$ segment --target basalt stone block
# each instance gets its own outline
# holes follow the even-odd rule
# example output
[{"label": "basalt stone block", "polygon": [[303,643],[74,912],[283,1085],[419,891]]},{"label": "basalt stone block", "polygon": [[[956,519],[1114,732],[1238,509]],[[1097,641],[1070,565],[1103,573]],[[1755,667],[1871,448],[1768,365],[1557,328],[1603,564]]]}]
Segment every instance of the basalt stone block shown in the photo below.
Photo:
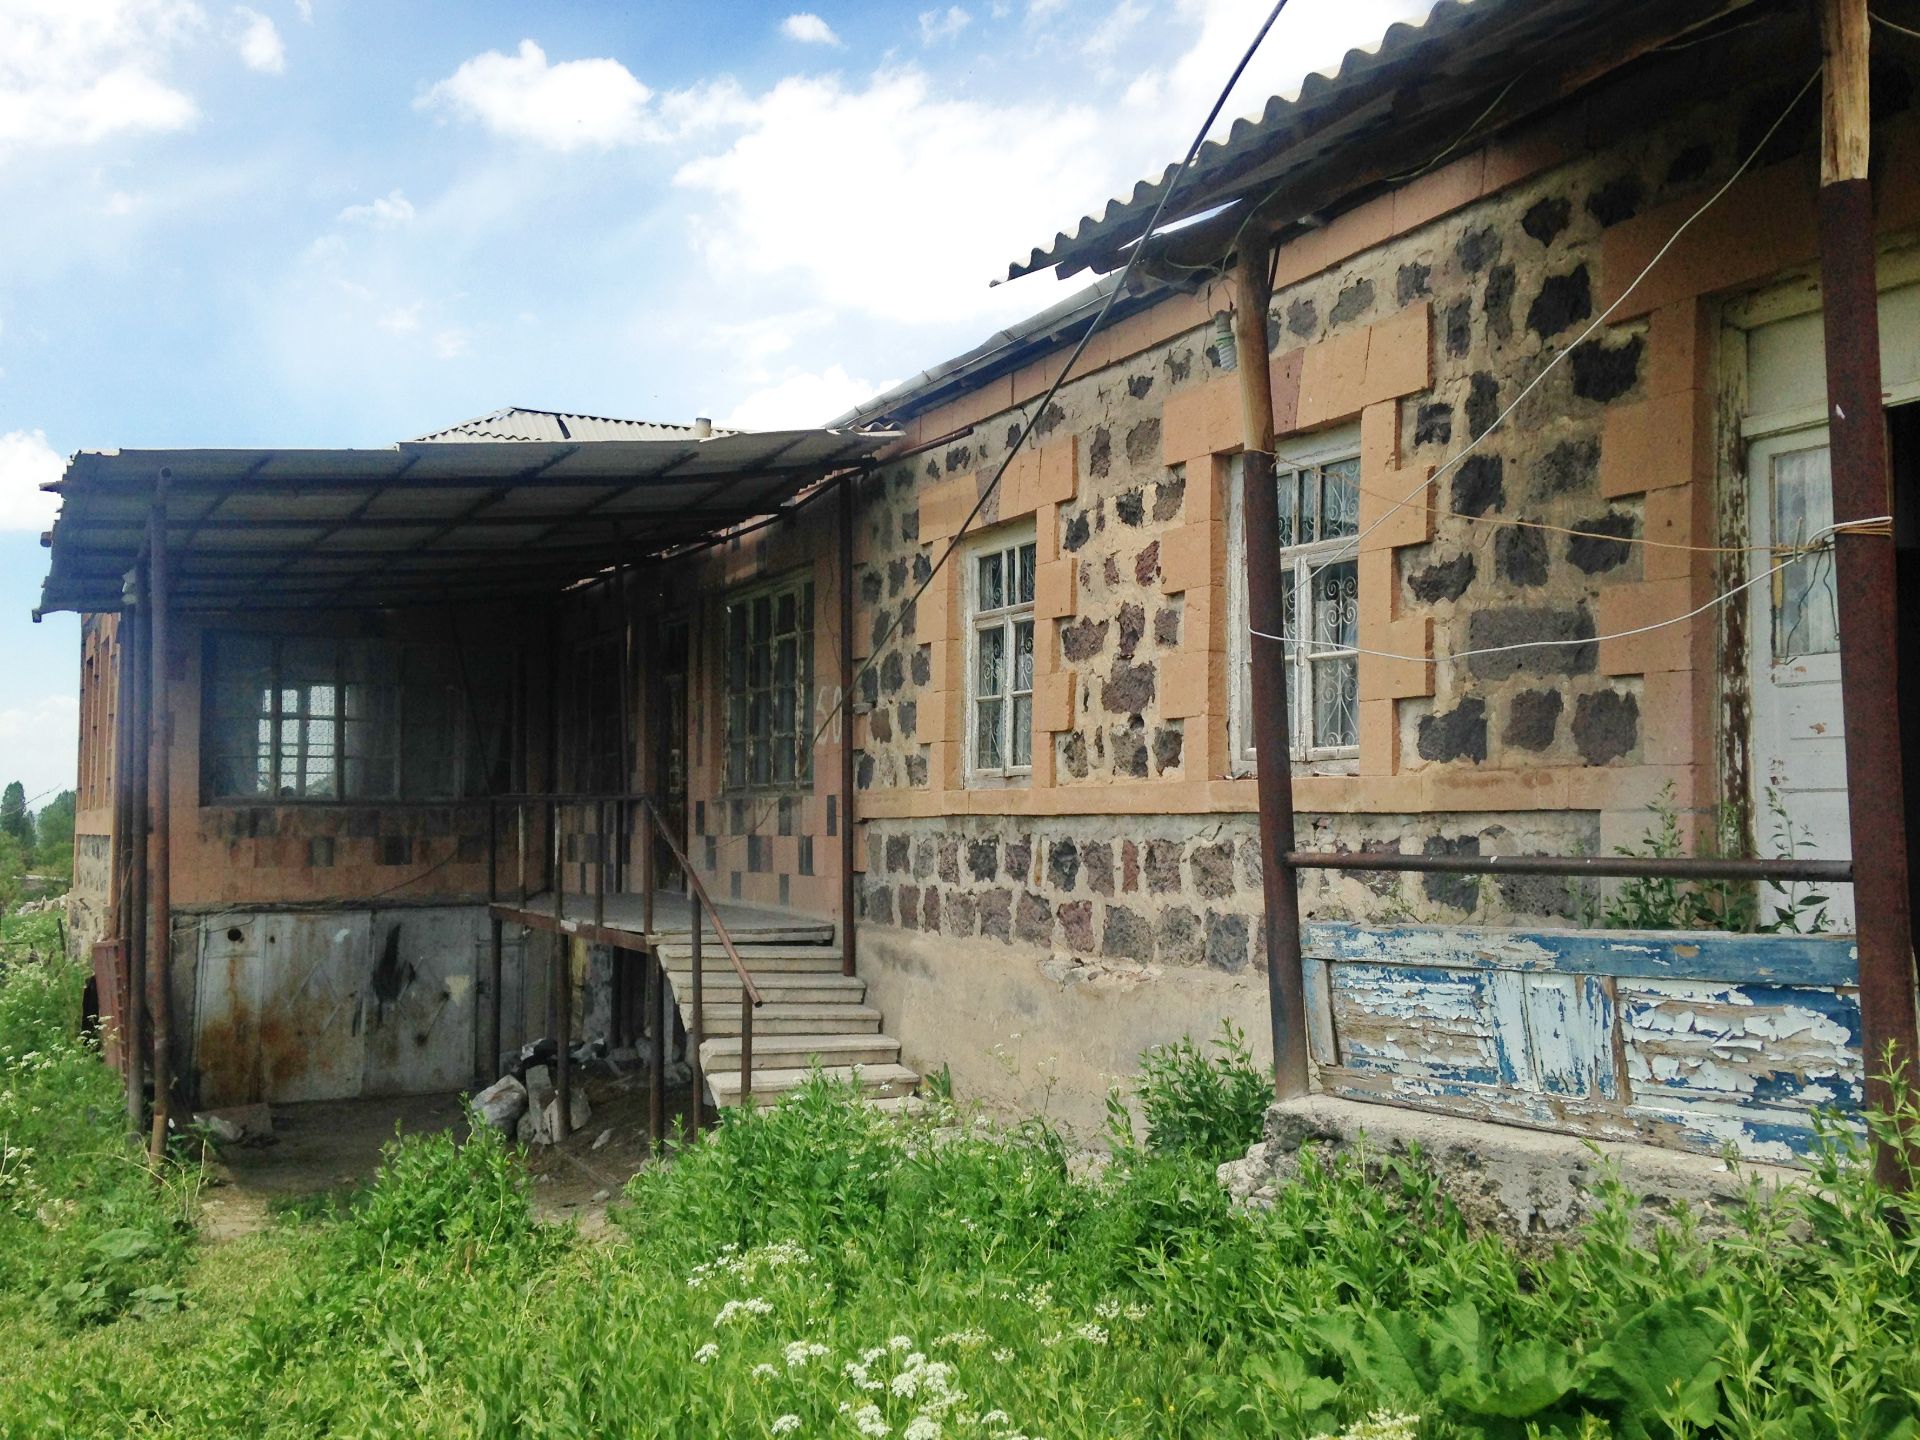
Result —
[{"label": "basalt stone block", "polygon": [[998,875],[1000,843],[998,837],[990,837],[966,841],[967,866],[972,878],[977,881],[989,881]]},{"label": "basalt stone block", "polygon": [[932,877],[935,872],[936,860],[936,847],[931,837],[921,837],[915,841],[913,849],[912,873],[917,880],[926,880]]},{"label": "basalt stone block", "polygon": [[1177,470],[1169,472],[1157,483],[1151,518],[1157,523],[1164,523],[1176,519],[1183,509],[1186,481],[1184,471]]},{"label": "basalt stone block", "polygon": [[1006,842],[1004,865],[1005,875],[1011,880],[1024,880],[1031,870],[1034,843],[1030,835],[1022,834]]},{"label": "basalt stone block", "polygon": [[873,755],[863,753],[856,763],[856,784],[859,789],[871,789],[874,781],[875,764]]},{"label": "basalt stone block", "polygon": [[1451,405],[1443,402],[1422,403],[1417,409],[1414,439],[1415,445],[1447,443],[1451,441],[1453,428],[1453,410]]},{"label": "basalt stone block", "polygon": [[1183,906],[1174,906],[1162,911],[1155,925],[1157,952],[1162,964],[1197,965],[1203,961],[1205,954],[1205,942],[1200,921],[1193,911]]},{"label": "basalt stone block", "polygon": [[1477,763],[1484,762],[1487,755],[1487,730],[1485,704],[1480,698],[1468,698],[1450,711],[1432,713],[1420,718],[1417,736],[1417,750],[1422,759],[1435,762],[1467,760]]},{"label": "basalt stone block", "polygon": [[[1110,588],[1119,584],[1120,576],[1117,557],[1109,552],[1103,559],[1103,575],[1106,585]],[[1083,566],[1082,573],[1082,580],[1085,584],[1085,570]]]},{"label": "basalt stone block", "polygon": [[1090,955],[1095,945],[1092,917],[1092,903],[1086,899],[1060,904],[1055,913],[1060,925],[1063,941],[1070,950]]},{"label": "basalt stone block", "polygon": [[919,911],[921,892],[918,886],[911,884],[902,884],[897,889],[898,923],[902,928],[915,929],[920,927]]},{"label": "basalt stone block", "polygon": [[1585,207],[1590,215],[1604,227],[1612,226],[1631,218],[1638,213],[1644,198],[1644,187],[1639,177],[1631,172],[1612,179],[1596,189],[1589,195]]},{"label": "basalt stone block", "polygon": [[1247,967],[1249,956],[1249,920],[1244,914],[1209,912],[1206,918],[1206,963],[1212,968],[1230,973],[1242,971]]},{"label": "basalt stone block", "polygon": [[1110,623],[1104,619],[1097,621],[1083,617],[1061,628],[1060,637],[1063,656],[1071,663],[1081,663],[1098,655],[1104,647]]},{"label": "basalt stone block", "polygon": [[1330,323],[1337,325],[1346,324],[1359,318],[1372,308],[1376,296],[1372,281],[1363,277],[1344,288],[1338,296],[1329,316]]},{"label": "basalt stone block", "polygon": [[1063,550],[1069,553],[1077,553],[1090,540],[1091,526],[1088,516],[1083,512],[1069,517],[1066,524],[1064,534],[1061,542]]},{"label": "basalt stone block", "polygon": [[1154,638],[1158,644],[1166,646],[1177,646],[1180,641],[1182,613],[1178,606],[1170,605],[1157,610],[1154,621]]},{"label": "basalt stone block", "polygon": [[1081,865],[1079,848],[1072,838],[1052,840],[1048,848],[1048,880],[1057,891],[1071,893],[1077,883]]},{"label": "basalt stone block", "polygon": [[1116,496],[1114,501],[1115,517],[1122,524],[1131,527],[1137,527],[1144,523],[1145,515],[1144,490],[1140,487],[1133,487]]},{"label": "basalt stone block", "polygon": [[1636,335],[1616,345],[1609,345],[1601,341],[1588,341],[1573,349],[1570,361],[1573,393],[1578,397],[1602,403],[1610,402],[1628,393],[1638,383],[1641,360],[1645,346],[1644,337]]},{"label": "basalt stone block", "polygon": [[1054,919],[1051,904],[1041,896],[1029,891],[1022,894],[1018,903],[1015,918],[1015,934],[1023,941],[1039,944],[1051,944]]},{"label": "basalt stone block", "polygon": [[1513,333],[1513,305],[1516,288],[1516,277],[1514,265],[1504,263],[1494,266],[1489,272],[1483,300],[1483,308],[1487,318],[1488,333],[1498,339],[1507,341]]},{"label": "basalt stone block", "polygon": [[1144,588],[1154,584],[1159,574],[1159,561],[1160,543],[1156,540],[1147,545],[1135,556],[1134,573],[1136,583]]},{"label": "basalt stone block", "polygon": [[1712,166],[1714,154],[1711,144],[1695,143],[1684,148],[1673,157],[1666,172],[1665,183],[1669,185],[1679,185],[1688,184],[1701,178]]},{"label": "basalt stone block", "polygon": [[957,836],[947,836],[939,840],[937,866],[940,879],[946,884],[955,885],[960,882],[960,854],[961,842]]},{"label": "basalt stone block", "polygon": [[907,562],[905,557],[896,557],[888,562],[887,571],[887,593],[889,597],[897,597],[906,584],[907,576]]},{"label": "basalt stone block", "polygon": [[1165,360],[1170,380],[1174,384],[1184,384],[1191,376],[1194,353],[1191,348],[1169,352]]},{"label": "basalt stone block", "polygon": [[1537,294],[1528,311],[1527,327],[1543,340],[1552,339],[1574,325],[1590,318],[1592,314],[1592,296],[1588,268],[1583,264],[1567,273],[1545,277]]},{"label": "basalt stone block", "polygon": [[869,566],[862,569],[859,579],[860,594],[864,603],[870,606],[878,603],[883,594],[883,582],[881,576],[873,567]]},{"label": "basalt stone block", "polygon": [[1471,299],[1463,297],[1448,307],[1443,316],[1444,343],[1447,355],[1456,359],[1465,357],[1471,348]]},{"label": "basalt stone block", "polygon": [[1535,464],[1533,473],[1535,493],[1543,497],[1591,490],[1596,483],[1600,451],[1598,438],[1582,437],[1559,442],[1552,447]]},{"label": "basalt stone block", "polygon": [[945,470],[950,475],[970,467],[972,463],[972,449],[964,444],[951,447],[945,454]]},{"label": "basalt stone block", "polygon": [[1058,401],[1050,402],[1035,422],[1034,433],[1043,437],[1049,434],[1066,420],[1066,412]]},{"label": "basalt stone block", "polygon": [[1191,866],[1195,892],[1205,899],[1223,899],[1232,895],[1235,888],[1234,870],[1235,842],[1229,838],[1218,842],[1195,845],[1191,855]]},{"label": "basalt stone block", "polygon": [[1506,501],[1504,486],[1504,462],[1502,456],[1480,453],[1470,454],[1454,471],[1451,483],[1451,508],[1455,511],[1472,517],[1503,509]]},{"label": "basalt stone block", "polygon": [[862,913],[865,918],[879,923],[892,924],[894,916],[892,889],[883,882],[868,882],[862,895],[863,906]]},{"label": "basalt stone block", "polygon": [[[1546,607],[1514,607],[1476,611],[1468,618],[1468,650],[1496,652],[1473,655],[1468,662],[1471,674],[1480,679],[1499,680],[1521,675],[1576,675],[1593,673],[1597,665],[1596,631],[1590,611],[1584,603],[1569,610]],[[1524,645],[1525,649],[1502,648]]]},{"label": "basalt stone block", "polygon": [[1399,305],[1404,306],[1430,293],[1431,266],[1427,264],[1416,261],[1400,265],[1396,278],[1396,300]]},{"label": "basalt stone block", "polygon": [[1464,406],[1470,439],[1477,440],[1489,430],[1498,418],[1501,408],[1498,382],[1492,374],[1486,371],[1477,371],[1470,377],[1468,397]]},{"label": "basalt stone block", "polygon": [[1155,378],[1151,373],[1141,373],[1129,376],[1127,383],[1127,390],[1130,397],[1134,399],[1142,399],[1151,391]]},{"label": "basalt stone block", "polygon": [[898,650],[890,650],[884,659],[880,668],[882,692],[889,695],[897,693],[906,682],[906,669],[904,660]]},{"label": "basalt stone block", "polygon": [[1138,465],[1156,462],[1160,458],[1162,423],[1159,417],[1149,417],[1138,422],[1129,429],[1125,441],[1126,457],[1131,464]]},{"label": "basalt stone block", "polygon": [[1153,760],[1156,773],[1164,774],[1168,770],[1178,768],[1182,761],[1184,742],[1184,731],[1183,722],[1176,720],[1155,728],[1152,743]]},{"label": "basalt stone block", "polygon": [[1122,870],[1122,893],[1132,893],[1138,890],[1139,882],[1139,852],[1137,843],[1131,839],[1123,841],[1121,850]]},{"label": "basalt stone block", "polygon": [[1132,662],[1120,660],[1102,686],[1102,705],[1111,713],[1122,715],[1137,715],[1149,708],[1154,701],[1156,684],[1154,664],[1150,661]]},{"label": "basalt stone block", "polygon": [[1499,574],[1518,588],[1534,588],[1545,584],[1548,578],[1549,562],[1548,542],[1544,531],[1526,527],[1509,527],[1500,531],[1495,540],[1496,561]]},{"label": "basalt stone block", "polygon": [[1597,575],[1611,570],[1626,562],[1631,550],[1628,540],[1637,532],[1634,517],[1622,512],[1610,511],[1603,515],[1574,521],[1573,528],[1586,533],[1570,537],[1567,547],[1567,560],[1585,573]]},{"label": "basalt stone block", "polygon": [[1091,771],[1085,737],[1082,732],[1076,731],[1068,735],[1061,743],[1059,759],[1070,777],[1076,779],[1085,779]]},{"label": "basalt stone block", "polygon": [[1314,302],[1309,298],[1299,298],[1290,303],[1287,312],[1287,329],[1297,337],[1306,338],[1315,333],[1318,323],[1317,310]]},{"label": "basalt stone block", "polygon": [[1511,746],[1536,753],[1547,750],[1553,744],[1564,705],[1562,694],[1553,690],[1527,690],[1516,693],[1508,702],[1508,719],[1503,735],[1504,742]]},{"label": "basalt stone block", "polygon": [[1604,765],[1629,756],[1639,744],[1639,709],[1637,699],[1631,694],[1606,690],[1581,696],[1576,703],[1571,732],[1582,758],[1590,765]]},{"label": "basalt stone block", "polygon": [[1126,959],[1141,963],[1150,962],[1153,956],[1154,938],[1151,923],[1140,914],[1109,902],[1105,907],[1101,952],[1104,957]]},{"label": "basalt stone block", "polygon": [[889,743],[893,737],[893,729],[890,716],[886,708],[877,708],[869,714],[869,729],[872,740],[879,744]]},{"label": "basalt stone block", "polygon": [[1182,848],[1180,842],[1168,839],[1152,839],[1147,842],[1144,865],[1148,891],[1154,894],[1177,893],[1181,888],[1181,858]]},{"label": "basalt stone block", "polygon": [[910,838],[903,835],[887,836],[884,843],[885,867],[889,873],[903,873],[908,871],[911,865],[910,848]]},{"label": "basalt stone block", "polygon": [[1471,553],[1463,553],[1448,560],[1436,563],[1408,576],[1408,586],[1415,598],[1425,604],[1456,601],[1475,578],[1477,561]]},{"label": "basalt stone block", "polygon": [[976,932],[978,904],[974,894],[966,892],[950,893],[942,902],[942,920],[944,933],[960,937],[970,937]]},{"label": "basalt stone block", "polygon": [[915,736],[917,725],[917,701],[903,701],[898,704],[896,712],[896,726],[901,740],[911,741]]},{"label": "basalt stone block", "polygon": [[1111,843],[1103,841],[1088,841],[1080,847],[1080,857],[1089,889],[1092,893],[1110,897],[1114,892],[1114,858]]},{"label": "basalt stone block", "polygon": [[1456,256],[1463,269],[1475,275],[1499,258],[1503,247],[1500,233],[1492,225],[1464,232],[1456,244]]},{"label": "basalt stone block", "polygon": [[1012,893],[1004,888],[997,888],[983,892],[979,896],[979,911],[980,931],[981,937],[1010,941],[1012,936]]},{"label": "basalt stone block", "polygon": [[924,687],[931,682],[931,659],[930,650],[923,645],[915,648],[911,661],[911,676],[915,686]]},{"label": "basalt stone block", "polygon": [[[1470,913],[1477,907],[1480,887],[1479,877],[1467,874],[1425,873],[1422,877],[1423,890],[1429,901]],[[1422,847],[1427,855],[1480,855],[1480,843],[1478,835],[1466,835],[1452,838],[1441,836],[1428,837]]]},{"label": "basalt stone block", "polygon": [[1144,723],[1140,716],[1134,715],[1124,728],[1117,728],[1112,731],[1113,768],[1115,774],[1127,778],[1145,778],[1149,772],[1149,753]]},{"label": "basalt stone block", "polygon": [[909,785],[914,788],[926,788],[929,778],[929,761],[927,756],[920,752],[907,755],[904,762]]},{"label": "basalt stone block", "polygon": [[921,928],[928,933],[938,933],[942,926],[942,896],[940,890],[934,887],[927,887],[922,891],[921,910]]},{"label": "basalt stone block", "polygon": [[1118,615],[1118,635],[1117,654],[1121,659],[1131,660],[1144,636],[1146,620],[1144,606],[1130,602],[1122,605]]},{"label": "basalt stone block", "polygon": [[1521,225],[1524,232],[1543,246],[1549,244],[1568,227],[1571,216],[1571,205],[1566,197],[1546,197],[1534,203],[1522,217]]}]

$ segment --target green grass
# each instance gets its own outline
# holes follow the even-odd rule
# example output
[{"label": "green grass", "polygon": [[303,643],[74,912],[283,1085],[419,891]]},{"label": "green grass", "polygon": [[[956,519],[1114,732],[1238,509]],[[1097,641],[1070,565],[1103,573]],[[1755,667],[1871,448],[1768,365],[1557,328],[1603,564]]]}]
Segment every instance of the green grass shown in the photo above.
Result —
[{"label": "green grass", "polygon": [[[328,1204],[283,1209],[270,1232],[216,1248],[179,1240],[180,1187],[153,1187],[119,1138],[114,1088],[84,1047],[63,1037],[71,976],[16,968],[0,992],[6,1123],[44,1103],[31,1177],[42,1203],[0,1221],[0,1312],[13,1322],[0,1355],[0,1434],[178,1436],[768,1436],[1017,1437],[1574,1436],[1889,1437],[1915,1434],[1920,1249],[1913,1203],[1882,1192],[1838,1139],[1816,1197],[1755,1206],[1741,1235],[1709,1244],[1681,1226],[1651,1249],[1632,1244],[1632,1202],[1617,1193],[1578,1246],[1532,1260],[1466,1228],[1420,1167],[1312,1166],[1266,1216],[1233,1211],[1211,1166],[1250,1140],[1258,1078],[1232,1044],[1175,1047],[1150,1058],[1140,1098],[1146,1138],[1121,1134],[1114,1164],[1083,1177],[1053,1130],[956,1125],[951,1111],[905,1126],[819,1081],[775,1108],[744,1115],[630,1184],[612,1244],[534,1222],[518,1157],[490,1135],[400,1140],[374,1183]],[[131,1227],[155,1239],[102,1303],[76,1311],[59,1300],[100,1236]],[[145,1305],[136,1292],[159,1285],[175,1302]]]}]

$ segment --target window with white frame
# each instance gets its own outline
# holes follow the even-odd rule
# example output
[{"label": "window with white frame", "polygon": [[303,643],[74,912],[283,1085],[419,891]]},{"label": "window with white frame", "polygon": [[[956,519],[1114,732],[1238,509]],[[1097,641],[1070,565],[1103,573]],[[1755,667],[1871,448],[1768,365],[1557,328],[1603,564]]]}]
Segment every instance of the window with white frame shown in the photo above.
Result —
[{"label": "window with white frame", "polygon": [[[1279,532],[1264,543],[1278,544],[1285,595],[1283,629],[1292,758],[1305,762],[1342,762],[1357,756],[1357,704],[1359,459],[1357,430],[1349,430],[1280,444],[1276,464]],[[1253,642],[1249,632],[1245,577],[1245,519],[1241,502],[1242,460],[1236,458],[1230,476],[1232,640],[1235,687],[1231,717],[1233,753],[1240,769],[1250,769],[1255,759],[1251,722]]]},{"label": "window with white frame", "polygon": [[729,598],[726,609],[727,749],[726,784],[732,790],[803,785],[812,782],[812,737],[809,726],[813,689],[813,585],[810,579],[794,579]]},{"label": "window with white frame", "polygon": [[1022,777],[1031,771],[1035,629],[1034,618],[1036,544],[1030,533],[1026,536],[998,537],[973,551],[968,575],[969,657],[969,773],[978,779]]}]

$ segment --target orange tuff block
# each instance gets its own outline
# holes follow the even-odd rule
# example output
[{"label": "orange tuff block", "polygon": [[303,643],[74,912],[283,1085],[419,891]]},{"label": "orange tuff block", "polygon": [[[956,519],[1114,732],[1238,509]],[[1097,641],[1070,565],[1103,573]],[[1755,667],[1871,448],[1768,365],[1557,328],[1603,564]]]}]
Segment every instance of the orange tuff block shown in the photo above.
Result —
[{"label": "orange tuff block", "polygon": [[1073,500],[1077,493],[1077,437],[1069,436],[1062,440],[1046,446],[1039,453],[1040,464],[1035,503],[1059,504]]},{"label": "orange tuff block", "polygon": [[1421,301],[1372,326],[1366,357],[1365,397],[1373,401],[1419,393],[1432,387],[1431,365],[1432,359],[1430,306]]},{"label": "orange tuff block", "polygon": [[1162,715],[1168,718],[1189,718],[1207,714],[1209,653],[1203,649],[1186,649],[1161,659],[1158,691]]},{"label": "orange tuff block", "polygon": [[1070,556],[1065,558],[1037,565],[1035,577],[1035,614],[1041,618],[1062,618],[1075,614],[1077,607],[1077,562]]},{"label": "orange tuff block", "polygon": [[1603,497],[1612,498],[1688,484],[1695,478],[1700,445],[1696,443],[1696,400],[1700,392],[1682,391],[1607,410],[1604,418],[1598,480]]},{"label": "orange tuff block", "polygon": [[1686,579],[1614,585],[1600,591],[1595,612],[1597,630],[1603,635],[1620,635],[1624,638],[1602,640],[1599,647],[1599,669],[1606,675],[1648,674],[1693,668],[1692,644],[1696,627],[1712,624],[1704,616],[1678,622],[1675,618],[1696,608],[1691,585]]},{"label": "orange tuff block", "polygon": [[1072,671],[1036,676],[1034,692],[1033,722],[1036,734],[1067,731],[1073,726],[1073,701],[1078,679]]},{"label": "orange tuff block", "polygon": [[1198,525],[1190,524],[1168,530],[1161,539],[1159,555],[1162,593],[1173,594],[1201,587],[1210,582],[1213,566],[1213,542],[1216,526],[1212,524]]},{"label": "orange tuff block", "polygon": [[1371,327],[1362,327],[1308,347],[1303,362],[1297,426],[1304,428],[1346,418],[1360,412],[1366,404],[1366,370]]}]

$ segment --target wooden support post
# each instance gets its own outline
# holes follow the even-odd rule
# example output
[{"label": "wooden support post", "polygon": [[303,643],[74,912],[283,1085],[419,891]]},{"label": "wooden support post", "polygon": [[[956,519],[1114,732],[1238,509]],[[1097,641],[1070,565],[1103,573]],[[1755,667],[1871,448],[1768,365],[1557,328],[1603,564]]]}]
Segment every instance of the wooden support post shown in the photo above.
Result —
[{"label": "wooden support post", "polygon": [[[1895,551],[1887,534],[1840,531],[1835,540],[1843,709],[1861,990],[1862,1033],[1869,1105],[1885,1108],[1891,1098],[1886,1079],[1888,1062],[1911,1083],[1916,1056],[1916,998],[1898,682]],[[1822,0],[1822,35],[1825,54],[1823,133],[1818,218],[1834,522],[1841,525],[1893,514],[1893,496],[1879,357],[1878,290],[1870,181],[1869,18],[1866,0]],[[1876,1156],[1877,1174],[1888,1185],[1908,1182],[1907,1158],[1884,1146]]]},{"label": "wooden support post", "polygon": [[143,585],[136,567],[134,579],[134,607],[120,612],[120,676],[114,773],[117,804],[113,847],[120,874],[115,934],[119,942],[125,1001],[121,1018],[121,1046],[125,1072],[128,1125],[133,1136],[145,1139],[146,1040],[144,943],[145,827],[146,813],[142,758],[146,747],[146,725],[141,701],[144,657],[141,635],[145,620]]},{"label": "wooden support post", "polygon": [[561,880],[563,854],[559,803],[555,801],[549,808],[552,862],[554,875],[555,961],[553,972],[556,1055],[556,1081],[557,1115],[553,1136],[556,1144],[570,1135],[572,1083],[571,1058],[572,981],[571,970],[571,942],[564,923],[564,889]]},{"label": "wooden support post", "polygon": [[690,987],[691,993],[691,1024],[688,1042],[692,1085],[690,1138],[697,1138],[702,1128],[704,1079],[700,1048],[705,1038],[704,1021],[702,938],[703,918],[699,900],[689,884],[690,949],[691,953]]},{"label": "wooden support post", "polygon": [[153,1033],[153,1114],[148,1153],[156,1164],[164,1157],[173,1103],[171,959],[170,846],[171,832],[169,644],[170,572],[168,549],[166,482],[169,474],[163,470],[157,482],[148,524],[150,617],[150,703],[148,785],[152,832],[150,847],[148,977]]},{"label": "wooden support post", "polygon": [[485,1078],[490,1082],[500,1074],[504,1037],[503,948],[503,922],[497,914],[490,917],[489,977],[491,992],[490,1026],[489,1031],[490,1047],[484,1068]]},{"label": "wooden support post", "polygon": [[841,703],[839,710],[840,747],[839,808],[840,928],[843,976],[855,975],[855,882],[854,819],[855,773],[853,740],[854,636],[853,572],[854,566],[854,474],[848,474],[839,481],[839,656]]},{"label": "wooden support post", "polygon": [[1309,1085],[1297,874],[1287,858],[1296,847],[1290,754],[1287,657],[1278,637],[1283,631],[1286,578],[1279,563],[1279,518],[1273,454],[1275,429],[1267,331],[1270,296],[1270,241],[1245,237],[1233,271],[1234,325],[1243,412],[1242,508],[1249,625],[1252,662],[1252,725],[1256,753],[1269,1005],[1277,1097],[1305,1095]]},{"label": "wooden support post", "polygon": [[657,950],[646,951],[645,999],[649,1045],[648,1074],[649,1078],[648,1119],[651,1148],[656,1155],[662,1147],[665,1135],[665,1072],[666,990],[663,964]]}]

